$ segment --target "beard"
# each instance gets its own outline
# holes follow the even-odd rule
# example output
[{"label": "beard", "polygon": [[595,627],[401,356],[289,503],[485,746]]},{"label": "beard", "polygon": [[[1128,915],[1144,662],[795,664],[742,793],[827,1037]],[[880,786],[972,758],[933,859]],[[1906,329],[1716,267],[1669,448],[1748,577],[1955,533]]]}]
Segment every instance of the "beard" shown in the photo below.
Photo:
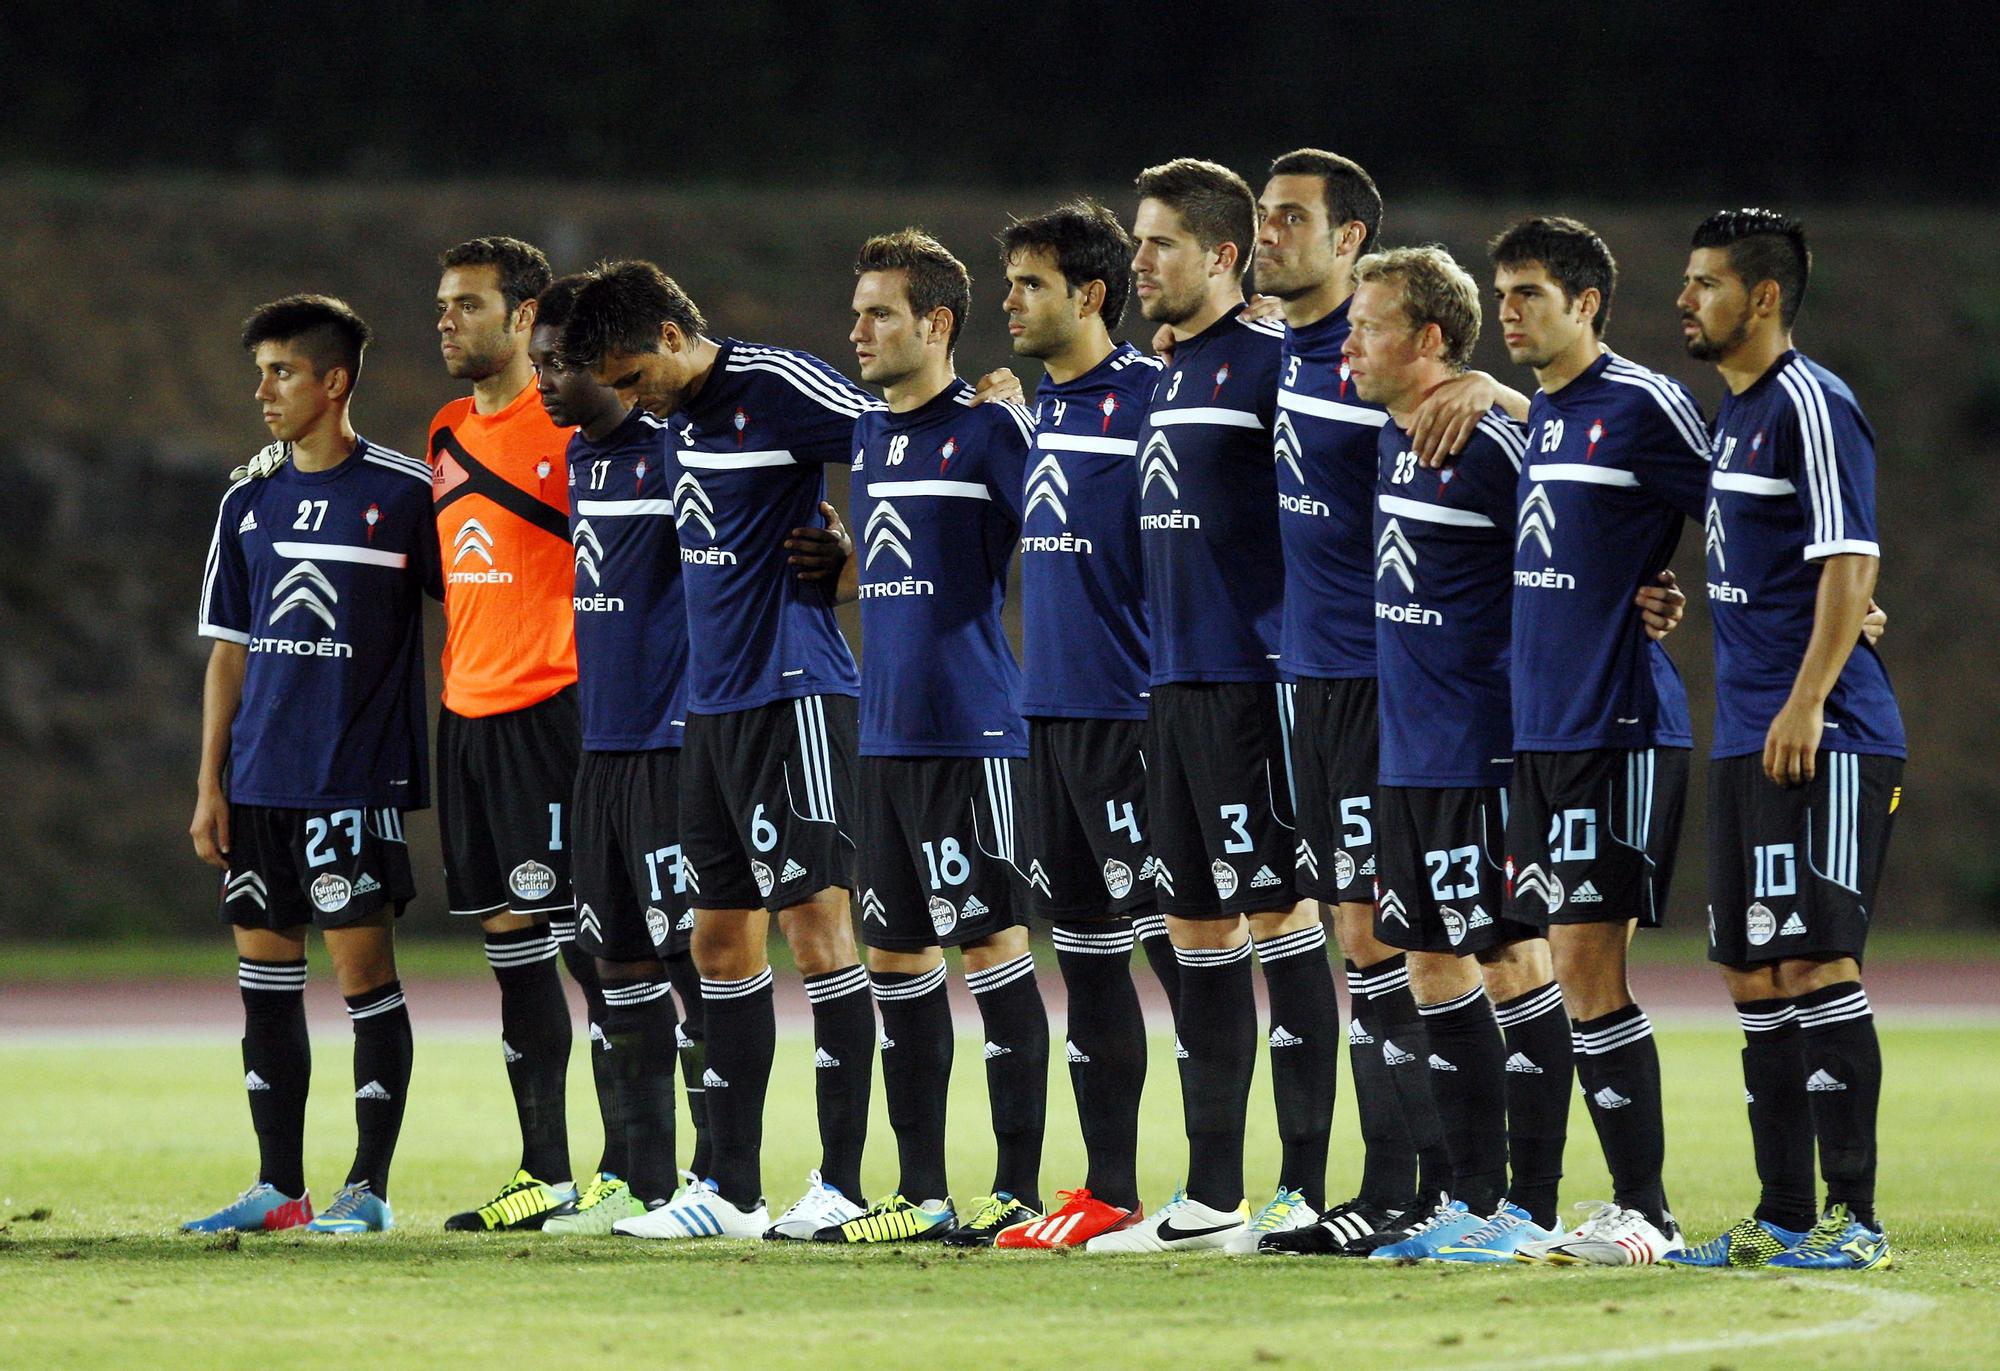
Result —
[{"label": "beard", "polygon": [[1176,326],[1199,313],[1206,299],[1205,289],[1198,283],[1182,295],[1171,294],[1163,286],[1162,293],[1142,305],[1141,313],[1148,321]]},{"label": "beard", "polygon": [[1749,318],[1746,314],[1739,318],[1734,327],[1726,337],[1717,338],[1710,334],[1696,321],[1698,331],[1685,340],[1685,348],[1691,359],[1707,362],[1716,362],[1730,354],[1747,339]]}]

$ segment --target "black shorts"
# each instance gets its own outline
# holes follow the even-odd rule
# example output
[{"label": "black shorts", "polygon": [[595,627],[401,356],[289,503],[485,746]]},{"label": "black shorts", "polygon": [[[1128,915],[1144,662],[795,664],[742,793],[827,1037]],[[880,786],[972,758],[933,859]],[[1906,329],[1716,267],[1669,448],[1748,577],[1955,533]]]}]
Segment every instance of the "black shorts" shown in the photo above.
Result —
[{"label": "black shorts", "polygon": [[1153,902],[1153,869],[1146,837],[1146,722],[1128,719],[1036,718],[1029,721],[1029,759],[1025,765],[1023,851],[1029,908],[1054,924],[1125,918]]},{"label": "black shorts", "polygon": [[1575,752],[1525,752],[1516,754],[1508,823],[1508,916],[1535,926],[1638,920],[1640,927],[1659,927],[1666,909],[1687,788],[1689,757],[1687,749],[1661,747],[1631,750],[1604,749]]},{"label": "black shorts", "polygon": [[574,906],[570,872],[569,811],[581,754],[580,727],[574,686],[535,705],[502,714],[472,718],[441,709],[437,740],[438,806],[450,913],[483,917],[510,910],[520,914],[566,916]]},{"label": "black shorts", "polygon": [[688,900],[696,909],[788,908],[829,887],[853,888],[853,841],[848,832],[856,741],[856,699],[843,695],[821,695],[778,701],[747,710],[717,715],[688,714],[683,736],[681,771],[681,839],[689,877]]},{"label": "black shorts", "polygon": [[1175,683],[1151,689],[1146,780],[1158,905],[1163,913],[1191,919],[1233,918],[1244,913],[1288,910],[1300,900],[1294,880],[1295,840],[1290,758],[1284,724],[1289,687],[1275,683]]},{"label": "black shorts", "polygon": [[1712,761],[1709,797],[1709,957],[1716,962],[1743,966],[1789,958],[1862,957],[1901,788],[1902,759],[1822,750],[1816,754],[1815,779],[1801,787],[1778,786],[1764,776],[1761,753]]},{"label": "black shorts", "polygon": [[615,961],[641,961],[686,952],[694,923],[686,902],[686,882],[679,833],[680,749],[664,748],[644,751],[583,752],[574,801],[575,890],[578,902],[576,942],[589,955]]},{"label": "black shorts", "polygon": [[1404,950],[1461,955],[1474,954],[1502,944],[1542,936],[1541,929],[1506,918],[1504,852],[1507,806],[1506,792],[1499,787],[1426,788],[1381,786],[1375,810],[1380,859],[1374,932],[1379,941]]},{"label": "black shorts", "polygon": [[301,809],[240,805],[230,809],[230,867],[222,881],[220,911],[223,922],[237,927],[282,930],[309,924],[326,930],[356,924],[390,907],[398,918],[416,893],[404,833],[402,812],[392,808]]},{"label": "black shorts", "polygon": [[1377,842],[1373,806],[1379,771],[1378,681],[1373,678],[1301,679],[1291,689],[1291,752],[1297,798],[1296,886],[1301,896],[1333,903],[1370,901],[1377,870]]},{"label": "black shorts", "polygon": [[1016,779],[1021,764],[1007,759],[865,757],[860,760],[856,874],[863,944],[884,950],[909,951],[974,942],[1021,923],[1022,879],[1015,865]]}]

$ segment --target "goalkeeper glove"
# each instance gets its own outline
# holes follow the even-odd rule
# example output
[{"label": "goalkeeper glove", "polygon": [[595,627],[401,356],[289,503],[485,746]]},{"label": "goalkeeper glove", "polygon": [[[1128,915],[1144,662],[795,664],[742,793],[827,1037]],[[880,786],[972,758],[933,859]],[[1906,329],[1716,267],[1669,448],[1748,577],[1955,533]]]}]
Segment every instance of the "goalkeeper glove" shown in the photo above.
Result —
[{"label": "goalkeeper glove", "polygon": [[275,442],[264,447],[244,464],[234,468],[231,473],[232,482],[268,477],[277,471],[292,456],[292,445],[287,442]]}]

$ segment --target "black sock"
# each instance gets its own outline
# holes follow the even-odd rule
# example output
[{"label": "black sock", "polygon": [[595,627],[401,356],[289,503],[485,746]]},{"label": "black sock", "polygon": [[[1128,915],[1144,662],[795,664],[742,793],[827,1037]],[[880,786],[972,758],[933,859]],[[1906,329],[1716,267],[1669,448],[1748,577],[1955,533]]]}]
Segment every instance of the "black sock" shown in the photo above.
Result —
[{"label": "black sock", "polygon": [[823,1181],[858,1203],[861,1199],[860,1167],[866,1138],[877,1035],[867,972],[858,964],[824,974],[803,979],[813,1016],[816,1103],[822,1150],[819,1170]]},{"label": "black sock", "polygon": [[354,1031],[353,1064],[357,1149],[346,1183],[367,1182],[374,1196],[387,1200],[390,1167],[404,1115],[413,1054],[411,1025],[400,981],[392,980],[384,985],[344,1000]]},{"label": "black sock", "polygon": [[1281,1148],[1279,1185],[1300,1191],[1315,1212],[1325,1210],[1327,1160],[1342,1038],[1339,1011],[1323,925],[1317,924],[1256,943],[1254,952],[1263,969],[1272,1020],[1268,1038],[1273,1090]]},{"label": "black sock", "polygon": [[1427,1038],[1409,988],[1406,958],[1400,954],[1364,969],[1362,975],[1369,985],[1371,1025],[1381,1042],[1380,1053],[1416,1157],[1417,1196],[1425,1208],[1450,1189],[1452,1176],[1449,1155],[1444,1146],[1441,1126],[1430,1090]]},{"label": "black sock", "polygon": [[614,1098],[606,1116],[621,1120],[618,1153],[627,1169],[608,1173],[624,1177],[636,1197],[647,1202],[666,1199],[674,1192],[676,1177],[676,1133],[674,1086],[677,1017],[670,985],[663,972],[653,977],[604,981],[602,989],[606,1004],[604,1057],[612,1073]]},{"label": "black sock", "polygon": [[1435,1005],[1420,1006],[1427,1036],[1431,1091],[1454,1172],[1451,1195],[1477,1215],[1491,1215],[1507,1190],[1505,1050],[1492,1007],[1483,988],[1477,986],[1463,995]]},{"label": "black sock", "polygon": [[1372,1007],[1368,986],[1376,979],[1407,985],[1407,972],[1401,956],[1363,972],[1351,961],[1344,962],[1350,1006],[1346,1037],[1363,1149],[1363,1170],[1358,1199],[1382,1209],[1405,1209],[1416,1191],[1416,1153],[1396,1098],[1394,1081],[1383,1058],[1380,1037],[1382,1020]]},{"label": "black sock", "polygon": [[629,1163],[625,1153],[625,1126],[615,1112],[620,1095],[614,1080],[620,1068],[609,1058],[605,998],[595,959],[576,945],[576,921],[551,919],[550,928],[565,966],[584,993],[593,1082],[604,1133],[604,1145],[598,1172],[629,1178]]},{"label": "black sock", "polygon": [[569,1009],[557,968],[558,950],[545,924],[485,936],[485,952],[500,987],[503,1051],[523,1141],[521,1169],[549,1184],[567,1184],[571,1178],[566,1121],[566,1079],[573,1032]]},{"label": "black sock", "polygon": [[694,1139],[691,1168],[698,1177],[709,1177],[713,1164],[711,1133],[707,1121],[705,1088],[702,1082],[706,1064],[705,1037],[705,1017],[700,992],[700,978],[690,953],[682,952],[666,959],[667,973],[680,1003],[681,1020],[675,1031],[675,1041]]},{"label": "black sock", "polygon": [[751,1208],[762,1199],[761,1154],[764,1109],[775,1046],[776,1031],[771,969],[767,968],[749,977],[725,982],[703,977],[701,983],[708,1051],[703,1078],[709,1125],[714,1137],[712,1178],[721,1197],[740,1208]]},{"label": "black sock", "polygon": [[1008,1193],[1030,1208],[1040,1210],[1039,1171],[1045,1131],[1049,1049],[1048,1018],[1036,978],[1032,953],[1025,953],[981,971],[967,971],[966,980],[980,1012],[985,1034],[984,1056],[990,1109],[997,1150],[993,1193]]},{"label": "black sock", "polygon": [[1664,1133],[1658,1052],[1649,1019],[1635,1003],[1588,1021],[1577,1021],[1573,1027],[1582,1052],[1577,1064],[1591,1114],[1612,1180],[1614,1201],[1622,1207],[1636,1209],[1664,1231],[1672,1221],[1663,1188]]},{"label": "black sock", "polygon": [[1086,1188],[1098,1199],[1131,1210],[1139,1205],[1136,1171],[1138,1116],[1147,1060],[1146,1030],[1131,967],[1134,930],[1123,924],[1056,926],[1052,934],[1067,996],[1066,1057],[1087,1158]]},{"label": "black sock", "polygon": [[899,1192],[914,1204],[949,1197],[945,1152],[947,1104],[953,1053],[953,1028],[946,988],[946,970],[942,963],[923,973],[870,972],[870,980],[883,1024],[880,1049],[888,1117],[896,1138],[899,1163]]},{"label": "black sock", "polygon": [[1797,1232],[1809,1229],[1817,1218],[1813,1122],[1796,1012],[1789,999],[1773,998],[1736,1003],[1736,1011],[1746,1039],[1741,1057],[1754,1157],[1761,1194],[1753,1217]]},{"label": "black sock", "polygon": [[1223,1211],[1234,1210],[1244,1199],[1243,1162],[1247,1101],[1254,1070],[1258,1035],[1250,948],[1248,941],[1232,949],[1176,949],[1183,993],[1177,1038],[1186,1055],[1180,1061],[1184,1117],[1190,1147],[1186,1194],[1198,1202]]},{"label": "black sock", "polygon": [[1149,908],[1134,911],[1132,918],[1133,930],[1154,976],[1160,984],[1169,1004],[1170,1015],[1178,1017],[1180,982],[1179,966],[1167,930],[1165,918]]},{"label": "black sock", "polygon": [[1859,982],[1842,982],[1796,998],[1805,1084],[1829,1206],[1844,1203],[1858,1221],[1879,1232],[1875,1208],[1878,1108],[1882,1074],[1879,1041],[1866,993]]},{"label": "black sock", "polygon": [[292,1199],[305,1194],[302,1163],[305,1110],[312,1066],[303,1000],[308,965],[305,960],[275,962],[238,958],[239,988],[245,1011],[245,1034],[241,1041],[245,1088],[259,1149],[259,1178]]},{"label": "black sock", "polygon": [[1562,1173],[1574,1067],[1573,1041],[1558,985],[1553,981],[1495,1006],[1495,1019],[1505,1035],[1507,1054],[1505,1072],[1508,1154],[1511,1175],[1507,1198],[1530,1214],[1538,1226],[1552,1230],[1557,1222],[1557,1196]]}]

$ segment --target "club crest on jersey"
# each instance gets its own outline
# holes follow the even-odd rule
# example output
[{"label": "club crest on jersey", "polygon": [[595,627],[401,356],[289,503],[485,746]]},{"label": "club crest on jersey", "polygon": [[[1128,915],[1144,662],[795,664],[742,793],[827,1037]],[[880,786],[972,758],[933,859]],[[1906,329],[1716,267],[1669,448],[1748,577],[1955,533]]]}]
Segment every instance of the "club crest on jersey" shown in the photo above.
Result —
[{"label": "club crest on jersey", "polygon": [[378,504],[371,503],[368,507],[363,516],[366,527],[366,539],[371,545],[376,527],[379,523],[381,516]]},{"label": "club crest on jersey", "polygon": [[1211,865],[1211,873],[1219,898],[1229,899],[1238,889],[1239,877],[1232,865],[1217,858]]},{"label": "club crest on jersey", "polygon": [[955,436],[947,438],[940,450],[940,473],[945,471],[949,463],[958,452],[958,446]]},{"label": "club crest on jersey", "polygon": [[1123,900],[1130,892],[1133,885],[1133,874],[1129,865],[1117,859],[1106,859],[1103,868],[1103,877],[1109,894],[1115,900]]},{"label": "club crest on jersey", "polygon": [[310,896],[316,909],[323,913],[332,914],[344,909],[351,899],[352,887],[347,879],[335,873],[325,873],[316,879],[310,888]]},{"label": "club crest on jersey", "polygon": [[1098,408],[1103,417],[1101,424],[1101,433],[1107,433],[1114,414],[1119,407],[1115,394],[1107,393],[1099,403]]},{"label": "club crest on jersey", "polygon": [[1747,941],[1753,946],[1764,946],[1773,940],[1778,930],[1778,923],[1774,911],[1760,901],[1749,906],[1745,918]]},{"label": "club crest on jersey", "polygon": [[1765,431],[1759,430],[1753,437],[1750,446],[1750,453],[1746,461],[1746,466],[1753,466],[1759,454],[1765,438]]},{"label": "club crest on jersey", "polygon": [[1601,419],[1594,419],[1590,427],[1587,431],[1588,445],[1586,451],[1586,461],[1593,460],[1595,449],[1605,434],[1605,425]]},{"label": "club crest on jersey", "polygon": [[546,480],[552,470],[552,466],[549,460],[545,458],[537,462],[535,469],[538,480]]},{"label": "club crest on jersey", "polygon": [[642,456],[635,464],[634,470],[635,482],[635,493],[643,489],[643,485],[648,466]]},{"label": "club crest on jersey", "polygon": [[509,886],[515,897],[526,900],[544,899],[554,891],[557,877],[551,868],[531,858],[514,868],[509,877]]},{"label": "club crest on jersey", "polygon": [[933,895],[928,901],[928,911],[935,932],[940,938],[948,935],[956,926],[959,916],[956,907],[948,900],[941,896]]},{"label": "club crest on jersey", "polygon": [[747,413],[742,407],[738,407],[735,411],[731,421],[739,448],[743,445],[749,419]]},{"label": "club crest on jersey", "polygon": [[1218,397],[1221,390],[1228,380],[1230,375],[1230,367],[1225,363],[1214,373],[1214,386],[1211,397],[1212,401]]},{"label": "club crest on jersey", "polygon": [[671,923],[664,911],[655,906],[649,906],[644,913],[649,939],[656,948],[665,945],[671,933]]},{"label": "club crest on jersey", "polygon": [[1344,355],[1338,369],[1339,382],[1338,393],[1343,399],[1347,390],[1351,375],[1351,363]]}]

